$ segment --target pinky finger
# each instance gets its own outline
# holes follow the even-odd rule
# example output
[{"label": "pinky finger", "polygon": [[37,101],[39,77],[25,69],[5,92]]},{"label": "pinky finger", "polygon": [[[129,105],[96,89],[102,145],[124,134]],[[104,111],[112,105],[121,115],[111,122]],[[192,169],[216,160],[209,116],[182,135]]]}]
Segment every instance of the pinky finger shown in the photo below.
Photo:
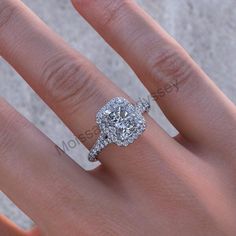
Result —
[{"label": "pinky finger", "polygon": [[[1,236],[28,236],[27,232],[21,229],[16,225],[4,216],[2,215],[0,215],[0,228]],[[36,234],[29,234],[32,236],[36,236]]]},{"label": "pinky finger", "polygon": [[34,228],[26,234],[28,235],[26,236],[42,236],[39,230],[40,229],[36,227]]}]

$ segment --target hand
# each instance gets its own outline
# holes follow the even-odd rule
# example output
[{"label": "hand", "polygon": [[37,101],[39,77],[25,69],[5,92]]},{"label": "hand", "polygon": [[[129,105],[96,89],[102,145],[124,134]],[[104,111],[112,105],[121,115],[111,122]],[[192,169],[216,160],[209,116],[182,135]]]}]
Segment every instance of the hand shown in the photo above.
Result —
[{"label": "hand", "polygon": [[[105,148],[98,157],[102,165],[92,171],[86,171],[81,168],[64,153],[59,153],[54,143],[50,140],[2,99],[0,101],[0,189],[33,219],[37,226],[32,232],[24,232],[1,217],[0,229],[1,235],[27,235],[76,236],[81,235],[114,236],[199,235],[209,236],[236,235],[236,164],[235,160],[236,144],[236,109],[233,103],[223,94],[180,46],[155,22],[132,1],[99,0],[95,1],[81,0],[73,0],[74,5],[77,10],[125,60],[132,68],[171,122],[180,133],[177,137],[171,138],[149,115],[145,114],[147,129],[134,143],[124,148],[112,144]],[[93,65],[85,58],[71,48],[34,15],[21,1],[9,0],[0,0],[0,53],[56,113],[77,137],[95,125],[95,117],[98,110],[111,98],[119,96],[132,100],[110,81]],[[171,84],[176,84],[178,91],[159,98],[160,89],[167,88]],[[89,150],[96,141],[95,137],[83,143]]]}]

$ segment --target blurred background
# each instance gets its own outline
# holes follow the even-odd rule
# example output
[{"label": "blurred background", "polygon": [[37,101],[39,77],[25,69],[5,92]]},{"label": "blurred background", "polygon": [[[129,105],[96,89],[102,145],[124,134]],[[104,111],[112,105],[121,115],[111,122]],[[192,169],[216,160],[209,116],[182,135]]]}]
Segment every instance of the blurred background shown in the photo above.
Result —
[{"label": "blurred background", "polygon": [[[236,105],[236,0],[161,0],[138,0],[137,2],[171,34],[190,54],[212,79]],[[86,56],[94,63],[115,83],[136,100],[139,97],[146,97],[148,94],[136,77],[126,64],[74,10],[69,0],[52,0],[48,1],[40,0],[24,0],[23,2],[42,18],[50,27],[60,35],[73,47],[78,50]],[[62,147],[63,140],[67,144],[76,139],[55,115],[5,61],[0,59],[0,94],[22,114],[26,117],[48,136],[58,145]],[[31,227],[32,223],[4,194],[0,192],[0,214],[4,214],[23,228],[27,228]],[[76,145],[67,153],[81,165],[86,168],[91,168],[91,166],[86,160],[87,150],[81,145]],[[168,133],[172,135],[176,134],[175,130],[167,121],[157,106],[153,103],[152,105],[151,114]]]}]

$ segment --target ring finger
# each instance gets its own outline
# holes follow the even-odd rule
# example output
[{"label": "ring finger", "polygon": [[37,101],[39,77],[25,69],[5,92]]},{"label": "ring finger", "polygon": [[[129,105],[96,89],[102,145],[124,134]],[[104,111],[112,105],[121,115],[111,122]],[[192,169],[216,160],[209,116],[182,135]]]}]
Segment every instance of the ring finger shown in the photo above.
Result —
[{"label": "ring finger", "polygon": [[[109,100],[114,97],[119,96],[128,97],[124,93],[113,84],[93,65],[81,55],[73,50],[61,39],[56,35],[20,1],[4,0],[0,4],[1,11],[0,20],[0,51],[2,55],[22,76],[30,85],[45,101],[57,114],[78,138],[92,128],[95,124],[95,120],[96,112]],[[139,163],[143,167],[153,155],[145,153],[148,157],[144,159],[136,154],[140,153],[143,146],[153,146],[153,141],[158,133],[159,139],[158,150],[155,150],[155,154],[166,152],[166,145],[175,147],[176,143],[148,116],[146,116],[148,126],[147,130],[139,140],[126,149],[121,148],[111,145],[102,153],[100,160],[105,164],[116,170],[125,170],[128,168],[137,168],[137,164],[132,166],[131,163]],[[93,136],[88,140],[81,140],[89,149],[95,142],[97,137]],[[139,146],[140,142],[142,142],[142,147]],[[137,158],[142,158],[139,162]],[[108,157],[112,154],[112,158]]]}]

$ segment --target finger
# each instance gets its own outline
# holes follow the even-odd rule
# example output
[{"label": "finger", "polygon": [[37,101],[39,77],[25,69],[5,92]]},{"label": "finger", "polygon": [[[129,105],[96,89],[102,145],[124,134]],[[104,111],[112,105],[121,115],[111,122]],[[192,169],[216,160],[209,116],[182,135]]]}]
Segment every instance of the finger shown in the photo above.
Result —
[{"label": "finger", "polygon": [[40,231],[39,228],[36,227],[34,228],[28,232],[27,236],[42,236]]},{"label": "finger", "polygon": [[99,0],[95,1],[81,0],[73,0],[74,5],[78,11],[101,35],[128,63],[133,69],[169,119],[185,138],[198,144],[220,148],[223,139],[226,138],[219,135],[226,132],[225,127],[220,124],[227,123],[229,132],[232,136],[233,141],[236,137],[230,131],[233,127],[235,120],[235,108],[231,102],[226,98],[189,56],[179,44],[172,38],[149,16],[133,1],[127,0]]},{"label": "finger", "polygon": [[[128,97],[102,74],[98,69],[84,58],[69,47],[22,4],[18,1],[7,0],[2,1],[14,10],[10,18],[2,26],[0,30],[0,51],[4,58],[13,65],[15,69],[19,72],[30,85],[46,102],[57,114],[79,139],[89,148],[94,144],[98,135],[94,135],[95,118],[97,111],[109,100],[117,96]],[[159,146],[161,152],[165,152],[164,148],[171,139],[149,116],[145,116],[149,127],[141,139],[128,148],[121,148],[111,145],[100,155],[100,160],[115,169],[119,169],[135,168],[126,161],[120,161],[129,154],[130,158],[129,162],[139,161],[135,159],[140,151],[140,142],[147,143],[155,138],[157,133],[160,137]],[[146,163],[150,163],[147,157]],[[111,154],[113,157],[109,158]]]},{"label": "finger", "polygon": [[8,219],[2,215],[0,215],[0,228],[1,236],[26,236],[26,232],[21,229]]},{"label": "finger", "polygon": [[[1,100],[0,103],[0,189],[21,209],[31,218],[33,219],[42,231],[43,236],[46,231],[51,235],[57,235],[56,230],[63,229],[63,225],[85,223],[89,214],[93,215],[92,209],[95,210],[95,205],[93,206],[96,197],[100,197],[103,191],[103,187],[99,188],[99,184],[86,172],[67,156],[61,152],[60,155],[54,143],[53,143],[43,134],[5,102]],[[80,215],[74,213],[80,211]]]}]

